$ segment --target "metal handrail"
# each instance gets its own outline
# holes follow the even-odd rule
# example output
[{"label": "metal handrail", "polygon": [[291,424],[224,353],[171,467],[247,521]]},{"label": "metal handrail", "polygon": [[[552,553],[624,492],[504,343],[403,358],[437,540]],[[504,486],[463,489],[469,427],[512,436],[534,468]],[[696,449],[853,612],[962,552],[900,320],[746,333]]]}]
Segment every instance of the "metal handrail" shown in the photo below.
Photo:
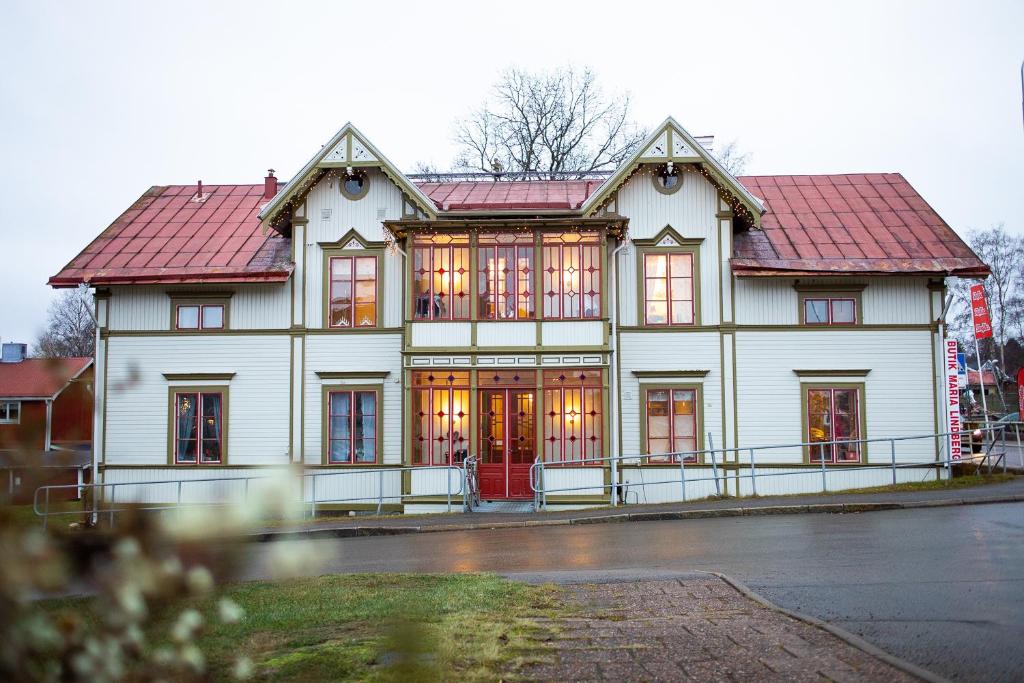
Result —
[{"label": "metal handrail", "polygon": [[[447,509],[451,511],[453,498],[462,495],[466,490],[465,472],[461,467],[454,465],[437,465],[433,466],[418,466],[367,468],[322,472],[302,472],[303,485],[300,489],[300,497],[305,506],[306,491],[305,480],[309,479],[309,502],[311,518],[315,518],[317,505],[372,500],[377,499],[377,514],[381,513],[384,500],[442,496],[447,496]],[[73,489],[96,492],[110,491],[109,499],[111,506],[101,510],[101,514],[109,514],[112,525],[115,513],[131,511],[159,511],[191,507],[195,508],[227,505],[230,501],[182,503],[183,486],[187,484],[237,482],[244,484],[242,502],[248,502],[249,482],[270,479],[268,475],[245,475],[228,477],[207,477],[192,479],[172,479],[135,482],[115,482],[40,486],[35,490],[33,498],[33,513],[43,519],[44,530],[50,516],[88,514],[85,510],[50,510],[51,491]],[[446,470],[446,491],[410,494],[384,494],[385,473],[400,473],[406,471],[429,471]],[[317,481],[327,477],[378,474],[378,494],[339,498],[335,497],[321,498],[317,496]],[[149,505],[130,505],[126,502],[121,503],[124,507],[115,507],[117,487],[167,486],[172,485],[176,487],[176,503]],[[457,489],[453,487],[453,472],[458,483]]]},{"label": "metal handrail", "polygon": [[[714,481],[717,493],[721,495],[720,482],[727,474],[720,474],[715,453],[748,453],[750,458],[748,473],[735,472],[735,478],[750,478],[752,495],[757,495],[756,478],[795,475],[807,475],[809,471],[758,473],[756,451],[782,448],[827,447],[838,445],[881,443],[890,443],[890,462],[885,464],[840,464],[829,470],[827,460],[821,457],[822,492],[828,492],[827,473],[885,469],[891,469],[893,485],[897,483],[897,470],[914,467],[947,467],[973,461],[976,456],[930,460],[922,462],[898,463],[896,459],[896,442],[927,439],[947,439],[954,435],[971,437],[975,429],[955,432],[941,432],[919,435],[865,439],[850,439],[755,446],[710,448],[699,450],[659,454],[643,454],[597,457],[547,463],[538,458],[531,467],[529,482],[534,491],[537,510],[546,507],[547,494],[592,490],[599,487],[603,491],[614,486],[625,486],[629,488],[673,484],[681,486],[682,500],[686,501],[686,486],[695,482]],[[633,482],[626,484],[615,482],[567,487],[550,488],[543,484],[543,473],[546,467],[556,469],[576,465],[600,465],[613,462],[643,464],[645,458],[649,466],[651,457],[669,458],[668,464],[679,464],[680,477],[666,480]],[[693,477],[686,474],[686,464],[692,467],[710,468],[714,474],[710,477]],[[1003,425],[981,427],[982,434],[1006,433]],[[685,462],[700,455],[711,455],[711,463]],[[804,463],[773,463],[771,464],[800,466]],[[736,465],[747,465],[737,459]],[[708,433],[710,444],[712,435]]]}]

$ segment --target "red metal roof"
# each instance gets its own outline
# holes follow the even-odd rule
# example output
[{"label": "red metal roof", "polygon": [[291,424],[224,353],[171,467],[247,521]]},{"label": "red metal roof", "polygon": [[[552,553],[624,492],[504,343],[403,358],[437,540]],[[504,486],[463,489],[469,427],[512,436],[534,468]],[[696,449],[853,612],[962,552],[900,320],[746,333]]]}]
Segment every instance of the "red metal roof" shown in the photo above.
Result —
[{"label": "red metal roof", "polygon": [[899,173],[883,174],[798,176],[761,176],[739,177],[740,182],[765,203],[767,211],[762,217],[762,230],[750,230],[736,235],[731,263],[734,273],[748,275],[776,275],[925,273],[985,276],[989,269]]},{"label": "red metal roof", "polygon": [[62,389],[75,377],[91,364],[92,359],[87,357],[72,357],[52,359],[28,359],[15,363],[0,363],[0,398],[51,398]]},{"label": "red metal roof", "polygon": [[560,210],[578,210],[583,202],[604,182],[600,180],[545,180],[516,182],[498,181],[430,182],[416,183],[420,190],[442,211],[478,210]]},{"label": "red metal roof", "polygon": [[212,185],[203,187],[203,200],[197,200],[197,185],[156,186],[151,188],[63,269],[48,281],[53,286],[74,286],[84,282],[94,285],[128,283],[249,282],[286,281],[293,267],[290,261],[290,241],[273,233],[263,234],[257,215],[264,201],[264,185]]}]

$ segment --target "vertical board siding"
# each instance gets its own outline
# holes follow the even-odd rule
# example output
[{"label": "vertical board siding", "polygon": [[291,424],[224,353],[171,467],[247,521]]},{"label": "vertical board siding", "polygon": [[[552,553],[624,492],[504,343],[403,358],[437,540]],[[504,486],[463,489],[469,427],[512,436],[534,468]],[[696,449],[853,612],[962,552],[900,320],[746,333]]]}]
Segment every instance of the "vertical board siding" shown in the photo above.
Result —
[{"label": "vertical board siding", "polygon": [[[222,336],[189,335],[178,337],[115,337],[109,339],[109,363],[107,383],[105,464],[166,465],[168,460],[169,386],[202,384],[194,381],[168,382],[162,373],[236,373],[232,379],[206,382],[217,385],[229,385],[227,463],[234,465],[266,465],[288,463],[288,439],[289,353],[287,336]],[[182,472],[206,468],[181,467]]]},{"label": "vertical board siding", "polygon": [[[930,322],[927,278],[885,278],[881,277],[865,278],[839,278],[800,278],[800,284],[825,286],[852,281],[867,285],[862,294],[863,310],[858,313],[865,324],[926,324]],[[799,298],[792,278],[735,278],[737,325],[799,325]]]},{"label": "vertical board siding", "polygon": [[[647,467],[623,468],[621,476],[624,484],[627,503],[658,503],[682,501],[683,497],[680,467],[663,467]],[[712,468],[695,465],[687,465],[685,470],[686,482],[686,500],[691,501],[709,498],[725,491],[726,472],[718,469],[719,488],[716,489],[714,478],[716,474]]]},{"label": "vertical board siding", "polygon": [[[277,284],[236,286],[232,288],[215,285],[206,285],[202,289],[233,292],[229,305],[229,328],[233,330],[258,329],[287,329],[289,325],[290,305],[289,284]],[[180,288],[143,285],[117,287],[111,288],[109,329],[117,331],[161,331],[171,329],[171,299],[167,292],[184,291]],[[199,287],[185,291],[199,291]]]},{"label": "vertical board siding", "polygon": [[[309,464],[319,464],[322,460],[323,387],[345,384],[382,385],[382,404],[379,411],[382,428],[382,442],[379,446],[385,464],[399,464],[402,460],[401,446],[402,432],[401,334],[310,335],[306,341],[304,409],[304,461]],[[316,372],[390,372],[384,379],[361,379],[329,380],[320,378]]]},{"label": "vertical board siding", "polygon": [[420,322],[411,324],[410,346],[435,348],[467,347],[471,345],[472,337],[472,322]]},{"label": "vertical board siding", "polygon": [[[720,283],[718,222],[716,217],[718,200],[716,189],[697,173],[685,173],[682,187],[672,195],[661,194],[654,188],[649,174],[639,172],[618,191],[618,212],[629,219],[629,228],[631,239],[652,239],[667,225],[671,225],[683,238],[704,238],[699,254],[700,263],[701,311],[703,324],[718,324]],[[623,325],[637,325],[637,306],[636,249],[631,247],[628,255],[620,252],[619,290]]]},{"label": "vertical board siding", "polygon": [[[641,433],[640,424],[643,414],[641,383],[702,385],[703,403],[701,407],[702,434],[706,443],[708,431],[713,432],[716,446],[721,446],[722,418],[720,334],[716,333],[627,333],[621,334],[621,359],[620,391],[623,455],[628,456],[643,453],[646,447],[640,441]],[[654,378],[641,380],[631,373],[635,371],[707,370],[708,374],[702,378]]]},{"label": "vertical board siding", "polygon": [[536,322],[496,322],[492,323],[482,322],[477,323],[477,343],[479,347],[494,346],[525,346],[532,347],[536,345]]},{"label": "vertical board siding", "polygon": [[548,496],[580,496],[597,497],[609,495],[609,490],[604,487],[604,467],[545,467],[541,475]]},{"label": "vertical board siding", "polygon": [[[323,327],[323,287],[324,255],[319,243],[335,243],[351,230],[356,230],[364,241],[379,242],[386,240],[382,221],[401,219],[402,193],[389,179],[376,169],[367,169],[370,184],[365,196],[355,201],[346,198],[340,191],[338,177],[325,177],[309,193],[306,200],[308,223],[305,243],[306,269],[306,325],[312,328]],[[382,310],[382,326],[397,327],[402,324],[403,279],[402,275],[403,257],[399,254],[385,252],[383,267],[384,295]],[[329,211],[329,217],[324,217],[324,210]]]},{"label": "vertical board siding", "polygon": [[600,346],[604,343],[603,332],[604,323],[600,321],[577,321],[573,322],[542,322],[541,338],[543,346],[557,347],[562,346]]},{"label": "vertical board siding", "polygon": [[[929,331],[845,331],[839,334],[826,331],[805,331],[796,333],[740,330],[737,334],[737,366],[739,445],[743,447],[805,442],[802,423],[801,382],[793,369],[871,369],[867,377],[845,377],[838,374],[833,381],[865,383],[867,434],[868,439],[930,434],[934,431],[930,336]],[[924,462],[935,458],[934,442],[929,438],[897,445],[898,462]],[[802,448],[769,450],[758,454],[758,462],[792,463],[803,461]],[[868,444],[870,462],[888,462],[890,457],[888,444]],[[828,379],[807,378],[807,383],[829,383]]]}]

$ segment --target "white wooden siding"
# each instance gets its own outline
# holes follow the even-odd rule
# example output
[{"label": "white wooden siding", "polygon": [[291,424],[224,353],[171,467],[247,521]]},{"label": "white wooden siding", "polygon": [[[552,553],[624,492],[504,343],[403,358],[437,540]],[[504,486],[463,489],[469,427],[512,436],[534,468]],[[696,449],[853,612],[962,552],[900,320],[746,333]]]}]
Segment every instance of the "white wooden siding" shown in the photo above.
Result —
[{"label": "white wooden siding", "polygon": [[466,322],[423,322],[419,323],[412,323],[410,345],[417,347],[443,348],[450,347],[467,347],[471,345],[472,323]]},{"label": "white wooden siding", "polygon": [[236,373],[229,381],[210,381],[205,384],[228,385],[228,463],[234,465],[267,465],[288,463],[288,431],[289,361],[288,336],[191,335],[151,337],[113,337],[108,339],[109,351],[106,410],[106,464],[152,465],[167,464],[168,454],[169,386],[204,384],[196,381],[169,382],[162,373]]},{"label": "white wooden siding", "polygon": [[[926,324],[930,322],[927,279],[910,277],[906,278],[892,278],[875,277],[852,280],[867,285],[862,294],[862,310],[859,314],[865,324]],[[735,278],[737,325],[799,325],[798,292],[793,288],[794,280],[790,278]],[[800,278],[800,284],[823,285],[848,282],[848,278]]]},{"label": "white wooden siding", "polygon": [[543,345],[548,347],[569,346],[601,346],[604,342],[602,321],[568,321],[566,322],[543,322],[541,333]]},{"label": "white wooden siding", "polygon": [[[668,224],[684,238],[700,238],[704,240],[699,250],[701,299],[701,323],[706,325],[719,324],[720,265],[717,208],[717,190],[702,177],[694,173],[685,173],[682,188],[671,195],[660,194],[654,187],[648,174],[638,174],[621,188],[618,195],[618,211],[628,217],[630,236],[634,239],[652,239]],[[621,313],[620,324],[627,326],[637,325],[637,298],[640,294],[637,290],[637,256],[635,247],[619,253],[619,309]]]},{"label": "white wooden siding", "polygon": [[536,322],[497,322],[491,323],[481,322],[477,324],[477,345],[481,347],[496,346],[528,346],[532,347],[537,344],[536,335]]},{"label": "white wooden siding", "polygon": [[[792,370],[799,369],[843,370],[871,369],[866,377],[846,376],[838,373],[830,381],[864,383],[868,439],[934,433],[933,390],[929,331],[741,331],[736,332],[739,446],[799,443],[806,441],[802,426],[801,379]],[[900,444],[897,455],[899,462],[924,462],[935,458],[934,442],[928,440]],[[767,462],[803,462],[802,448],[792,448],[758,453]],[[889,444],[869,444],[868,450],[870,462],[889,462]],[[828,383],[831,378],[804,378],[806,383]]]},{"label": "white wooden siding", "polygon": [[[313,335],[306,338],[304,425],[304,461],[309,464],[319,464],[322,460],[322,433],[323,387],[344,384],[381,385],[383,392],[380,416],[382,422],[383,442],[380,446],[384,464],[401,464],[402,403],[401,376],[401,334],[393,334]],[[316,372],[344,373],[349,372],[390,372],[384,380],[355,378],[343,380],[321,379]]]},{"label": "white wooden siding", "polygon": [[[290,304],[290,289],[287,283],[228,287],[217,285],[204,287],[209,290],[224,291],[233,291],[229,306],[228,328],[234,330],[259,329],[285,329],[289,327]],[[120,286],[111,288],[109,329],[117,331],[163,331],[171,329],[171,298],[166,294],[170,291],[182,291],[181,287],[176,288],[150,285]],[[198,291],[199,287],[193,287],[185,291]]]},{"label": "white wooden siding", "polygon": [[[703,437],[706,443],[708,431],[713,433],[716,445],[721,447],[722,413],[720,351],[720,334],[714,333],[626,333],[621,334],[621,367],[620,382],[622,437],[622,455],[642,454],[646,447],[640,443],[640,421],[643,415],[641,383],[676,384],[697,384],[702,386],[703,402],[701,408]],[[662,378],[655,377],[639,379],[631,373],[635,370],[642,371],[707,370],[708,374],[702,378],[674,378],[667,374]]]}]

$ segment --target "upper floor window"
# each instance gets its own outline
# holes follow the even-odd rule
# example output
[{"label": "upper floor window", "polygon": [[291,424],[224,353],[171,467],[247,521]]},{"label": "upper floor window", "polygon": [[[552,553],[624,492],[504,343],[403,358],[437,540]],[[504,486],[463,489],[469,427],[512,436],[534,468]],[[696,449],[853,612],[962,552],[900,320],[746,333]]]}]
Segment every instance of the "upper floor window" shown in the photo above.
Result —
[{"label": "upper floor window", "polygon": [[808,448],[810,462],[856,463],[860,461],[861,445],[858,441],[863,438],[861,430],[861,391],[858,387],[841,386],[837,387],[805,387],[807,439],[811,444]]},{"label": "upper floor window", "polygon": [[377,323],[377,258],[373,256],[345,256],[329,258],[329,276],[328,323],[331,328],[374,327]]},{"label": "upper floor window", "polygon": [[172,450],[174,464],[223,464],[226,449],[225,444],[225,425],[226,389],[201,388],[193,390],[177,390],[173,392],[173,404],[174,410]]},{"label": "upper floor window", "polygon": [[694,325],[695,318],[694,253],[690,252],[657,252],[643,254],[644,314],[645,325]]},{"label": "upper floor window", "polygon": [[687,463],[696,462],[698,446],[697,389],[693,387],[659,387],[646,389],[646,452],[650,454],[649,463],[678,463],[684,458]]},{"label": "upper floor window", "polygon": [[331,390],[328,396],[327,450],[327,463],[332,464],[350,464],[375,463],[377,458],[378,403],[376,390]]},{"label": "upper floor window", "polygon": [[858,319],[857,312],[857,299],[850,297],[815,296],[803,298],[803,323],[810,325],[833,325],[856,324]]},{"label": "upper floor window", "polygon": [[417,320],[468,320],[470,316],[470,249],[467,235],[440,234],[416,236],[413,242],[413,317]]},{"label": "upper floor window", "polygon": [[543,235],[543,317],[549,319],[560,319],[601,318],[601,248],[599,234],[591,232],[575,232]]},{"label": "upper floor window", "polygon": [[535,271],[533,233],[519,234],[507,234],[479,235],[477,264],[478,274],[479,319],[495,320],[532,319],[535,313],[534,279]]},{"label": "upper floor window", "polygon": [[0,424],[16,424],[20,422],[20,402],[0,402]]},{"label": "upper floor window", "polygon": [[175,303],[175,330],[217,330],[226,328],[226,305],[222,303]]}]

